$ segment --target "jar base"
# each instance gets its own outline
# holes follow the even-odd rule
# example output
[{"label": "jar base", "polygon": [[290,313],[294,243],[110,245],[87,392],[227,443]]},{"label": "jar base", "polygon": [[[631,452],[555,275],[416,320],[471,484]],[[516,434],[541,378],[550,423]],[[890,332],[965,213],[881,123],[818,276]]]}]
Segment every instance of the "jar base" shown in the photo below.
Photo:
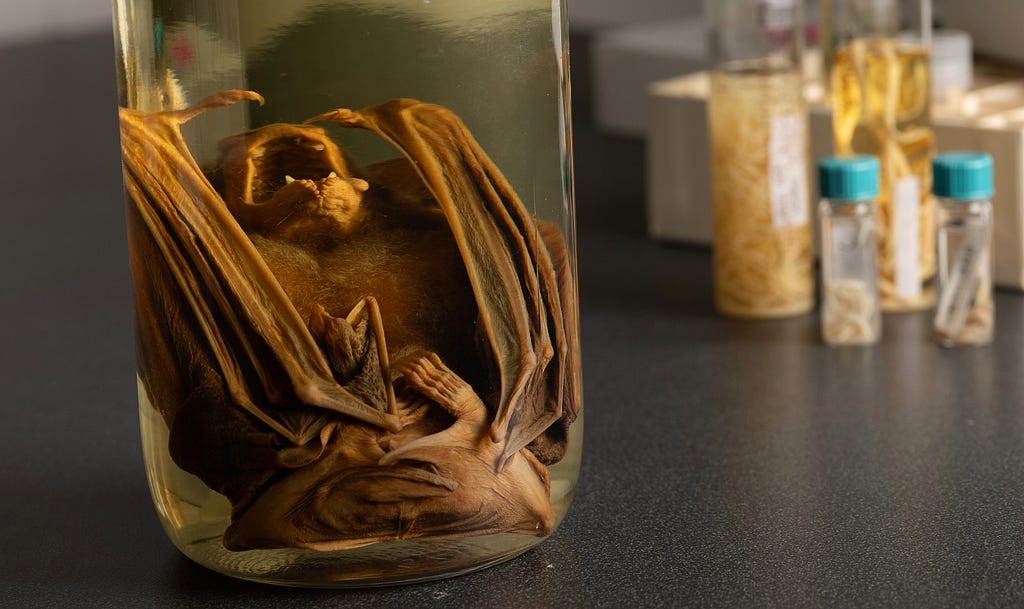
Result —
[{"label": "jar base", "polygon": [[787,306],[768,309],[762,308],[749,308],[716,302],[715,307],[718,314],[725,317],[743,320],[763,320],[799,317],[808,314],[815,309],[813,301],[809,301]]},{"label": "jar base", "polygon": [[919,296],[911,298],[902,298],[892,295],[882,294],[880,298],[880,307],[883,313],[889,314],[912,313],[928,310],[935,306],[937,297],[935,288],[930,286],[925,288]]},{"label": "jar base", "polygon": [[224,549],[219,536],[177,546],[191,561],[215,572],[253,582],[289,587],[316,588],[367,588],[426,582],[467,574],[511,560],[542,542],[545,538],[511,534],[500,534],[452,540],[425,540],[386,542],[352,550],[329,552],[294,549],[260,550],[234,552]]}]

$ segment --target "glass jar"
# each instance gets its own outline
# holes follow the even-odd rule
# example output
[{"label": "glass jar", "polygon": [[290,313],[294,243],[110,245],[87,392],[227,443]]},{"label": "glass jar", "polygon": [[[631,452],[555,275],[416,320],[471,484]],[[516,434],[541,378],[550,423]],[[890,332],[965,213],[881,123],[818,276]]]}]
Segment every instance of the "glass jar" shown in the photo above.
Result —
[{"label": "glass jar", "polygon": [[714,59],[708,112],[714,218],[714,246],[713,251],[715,304],[720,313],[734,317],[757,318],[785,317],[807,313],[813,306],[814,288],[807,172],[808,156],[807,111],[802,91],[802,3],[797,0],[709,0],[704,4],[710,31],[711,54]]},{"label": "glass jar", "polygon": [[829,157],[819,162],[819,182],[822,200],[819,206],[822,246],[821,250],[822,298],[821,321],[823,341],[830,346],[872,345],[878,342],[881,335],[881,319],[877,288],[877,258],[875,200],[879,191],[879,163],[875,157],[855,156],[851,157]]},{"label": "glass jar", "polygon": [[934,159],[935,194],[939,199],[937,253],[939,268],[939,297],[934,319],[934,327],[938,342],[944,347],[985,345],[992,342],[995,316],[991,270],[993,171],[993,160],[988,154],[968,152],[954,152],[939,155]]},{"label": "glass jar", "polygon": [[833,35],[836,50],[832,65],[831,87],[836,154],[864,154],[879,157],[881,164],[881,192],[877,204],[879,223],[879,289],[883,311],[909,311],[926,309],[933,304],[936,267],[934,256],[935,202],[931,194],[931,160],[935,151],[935,140],[930,119],[931,86],[928,43],[930,30],[929,0],[920,0],[922,33],[915,39],[900,37],[901,19],[898,0],[832,0],[832,17],[838,25]]},{"label": "glass jar", "polygon": [[139,401],[145,461],[156,507],[170,540],[194,561],[225,574],[279,584],[319,586],[374,585],[430,579],[472,570],[516,556],[550,535],[569,509],[579,469],[582,428],[578,318],[564,6],[548,0],[424,2],[420,0],[291,0],[269,3],[115,0],[121,135],[137,328]]}]

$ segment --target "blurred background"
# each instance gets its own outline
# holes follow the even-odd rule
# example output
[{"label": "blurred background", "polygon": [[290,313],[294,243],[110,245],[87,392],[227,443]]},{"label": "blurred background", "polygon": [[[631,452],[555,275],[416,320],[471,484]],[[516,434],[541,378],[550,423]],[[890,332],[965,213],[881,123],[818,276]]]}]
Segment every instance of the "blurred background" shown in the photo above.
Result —
[{"label": "blurred background", "polygon": [[[5,215],[0,227],[0,258],[9,288],[0,297],[0,309],[21,323],[38,324],[40,334],[53,331],[53,320],[37,314],[39,302],[58,284],[85,321],[68,325],[76,335],[59,339],[86,343],[130,322],[115,105],[117,101],[110,2],[103,0],[6,0],[0,27],[0,115],[7,118],[2,138],[9,151],[0,169]],[[697,193],[691,210],[670,195],[657,199],[658,187],[652,188],[650,133],[666,133],[647,123],[650,84],[707,68],[700,0],[568,0],[572,55],[576,184],[579,225],[632,236],[706,245],[710,222],[706,178],[701,172],[702,185],[667,183],[671,187]],[[1012,64],[1024,62],[1024,40],[1013,29],[1024,20],[1024,3],[1019,0],[937,0],[936,15],[939,23],[972,32],[976,51]],[[46,364],[47,350],[40,346],[19,353],[21,361],[13,369]],[[687,164],[670,157],[664,166],[669,179],[684,179],[679,169]],[[103,353],[123,353],[125,369],[130,369],[131,345],[115,345]],[[678,126],[704,138],[703,117]],[[103,234],[82,234],[86,217],[105,227]],[[655,208],[670,205],[677,215],[661,221]],[[38,234],[29,250],[13,235]],[[674,135],[674,139],[695,152],[706,147]],[[111,201],[101,208],[87,208],[81,201]],[[48,190],[46,207],[38,204],[40,188]],[[2,357],[12,359],[17,350],[7,350]],[[679,216],[695,209],[697,218]],[[11,333],[5,325],[1,339]]]},{"label": "blurred background", "polygon": [[[121,328],[130,320],[126,256],[115,106],[117,102],[110,3],[106,0],[6,0],[0,27],[0,114],[8,119],[2,133],[8,153],[0,171],[6,221],[0,224],[0,269],[16,288],[3,291],[0,307],[10,318],[40,325],[39,332],[53,332],[53,320],[33,313],[55,284],[60,286],[85,320],[72,326],[81,345],[107,332],[111,324]],[[567,0],[571,37],[577,212],[580,227],[676,243],[708,245],[711,210],[707,185],[703,101],[695,98],[701,113],[688,116],[676,111],[686,96],[673,91],[661,98],[673,123],[652,124],[648,119],[655,85],[708,67],[701,0]],[[1013,29],[1024,20],[1024,3],[1019,0],[935,0],[935,23],[971,33],[976,53],[1013,69],[1024,63],[1024,39]],[[1004,223],[995,248],[1014,251],[996,258],[1013,264],[996,280],[1005,287],[1024,288],[1024,236]],[[997,101],[986,129],[1005,119],[1019,132],[1024,84],[992,89]],[[828,116],[812,114],[812,133],[830,134]],[[1014,173],[1002,172],[1017,188],[996,187],[1003,195],[1024,200]],[[19,366],[46,365],[47,350],[41,347],[19,354],[23,360],[34,352],[40,362],[19,362]],[[103,353],[125,353],[125,370],[130,366],[131,345],[116,345]],[[39,234],[28,251],[14,235]],[[104,227],[103,234],[82,234],[85,223]],[[813,30],[815,2],[807,2],[809,30]],[[111,201],[100,208],[83,206],[81,201]],[[47,206],[38,205],[40,188],[48,190]],[[947,131],[944,141],[959,144]],[[13,359],[16,349],[2,355]]]},{"label": "blurred background", "polygon": [[[28,0],[6,0],[5,4],[5,18],[0,24],[0,41],[8,43],[53,36],[70,35],[108,28],[110,23],[110,3],[103,0],[54,0],[46,2],[32,2]],[[579,28],[588,29],[633,22],[652,21],[667,17],[699,13],[702,0],[640,0],[633,2],[625,2],[618,0],[577,0],[569,4],[570,18]]]},{"label": "blurred background", "polygon": [[[75,203],[81,200],[121,201],[115,110],[116,90],[110,3],[106,0],[6,0],[0,27],[0,78],[5,92],[0,98],[0,113],[8,119],[3,132],[5,145],[16,150],[0,170],[6,213],[0,239],[6,275],[22,279],[23,288],[4,292],[3,310],[23,311],[34,305],[32,287],[50,279],[67,282],[68,289],[85,278],[107,277],[115,298],[100,311],[127,319],[127,287],[122,209],[119,204],[89,210]],[[652,155],[676,153],[650,148],[651,135],[668,131],[648,123],[650,85],[707,67],[700,0],[568,0],[571,36],[578,214],[578,224],[671,241],[706,245],[710,225],[706,178],[699,168],[690,171],[701,176],[701,184],[672,182],[683,179],[680,160],[667,157],[665,175],[651,174]],[[1024,63],[1024,40],[1013,29],[1024,20],[1024,3],[1019,0],[936,0],[936,22],[972,33],[976,52],[1011,65]],[[87,236],[76,230],[85,214],[108,217],[109,234]],[[11,251],[9,235],[40,231],[39,252]],[[56,261],[50,269],[45,254],[54,244],[89,255]],[[52,208],[17,203],[34,200],[40,186],[51,190]],[[693,212],[675,198],[665,188],[695,192]],[[703,117],[680,126],[703,138]],[[62,155],[72,142],[85,145],[91,154]],[[92,299],[105,292],[85,289],[76,292]],[[809,2],[807,23],[813,23],[815,2]],[[663,220],[658,208],[676,210]],[[96,273],[113,266],[119,273]],[[680,219],[682,213],[699,213],[696,217]],[[705,149],[697,141],[691,150]]]},{"label": "blurred background", "polygon": [[[698,232],[678,235],[665,230],[679,215],[660,223],[651,212],[651,134],[666,133],[692,155],[706,158],[706,145],[649,122],[651,86],[707,67],[700,0],[567,0],[571,34],[577,213],[581,230],[581,302],[590,315],[584,332],[593,396],[623,408],[596,409],[592,437],[607,450],[595,457],[593,496],[579,509],[624,501],[622,463],[671,465],[671,475],[650,483],[697,490],[695,529],[668,530],[642,510],[683,510],[669,495],[638,493],[645,500],[616,512],[614,541],[632,552],[644,582],[664,576],[634,537],[635,524],[656,528],[654,557],[690,560],[691,581],[712,582],[721,575],[747,593],[767,576],[770,589],[801,595],[814,587],[789,586],[796,579],[851,572],[850,599],[893,590],[872,584],[892,576],[956,586],[986,582],[993,591],[1019,585],[1019,510],[1003,500],[1020,495],[1020,414],[1014,396],[1021,395],[1019,313],[1009,315],[998,368],[994,349],[943,360],[927,341],[929,319],[906,318],[891,326],[892,341],[878,352],[815,352],[816,329],[810,319],[775,325],[731,325],[712,315],[709,261],[703,252],[651,245],[650,240],[705,244],[711,204],[706,194],[691,199],[704,216],[682,219]],[[158,530],[124,527],[153,512],[141,483],[139,451],[135,409],[134,350],[116,114],[117,97],[109,0],[4,0],[0,31],[0,116],[5,117],[0,185],[4,215],[0,227],[0,344],[0,383],[5,392],[5,433],[28,447],[0,465],[0,511],[9,525],[32,533],[32,552],[9,552],[21,575],[42,581],[52,565],[114,581],[88,559],[98,553],[124,566],[117,576],[153,559],[146,547]],[[936,0],[938,22],[973,34],[975,51],[1012,71],[1024,63],[1024,0]],[[1024,115],[1009,112],[1024,99],[1024,85],[1012,85],[988,118],[994,131],[1003,119],[1024,134]],[[618,415],[646,433],[638,456],[618,447]],[[54,428],[75,430],[81,420],[95,433],[57,451],[48,445]],[[1003,222],[1014,256],[1016,277],[1024,285],[1022,232]],[[638,378],[637,387],[672,388],[648,404],[620,380]],[[686,417],[692,404],[695,419],[643,419],[626,408],[656,409]],[[706,524],[718,545],[680,543],[682,533],[698,535]],[[703,115],[673,126],[696,137],[706,131]],[[842,544],[864,538],[871,544],[856,564]],[[756,501],[732,501],[732,495],[775,498],[779,505],[764,512]],[[61,508],[61,529],[48,512],[30,513],[34,501]],[[668,156],[664,168],[678,178],[689,161]],[[996,455],[991,470],[959,466]],[[1019,136],[1001,158],[1021,160]],[[176,564],[187,590],[196,570]],[[810,571],[796,561],[812,553],[820,558]],[[595,575],[606,572],[605,555],[593,556]],[[710,565],[713,576],[693,576],[692,565]],[[1019,297],[1006,298],[1004,311],[1020,310]],[[752,378],[742,391],[735,363]],[[559,564],[590,560],[582,551]],[[963,562],[944,562],[963,546]],[[615,361],[633,348],[644,356]],[[66,552],[68,560],[55,560],[50,547]],[[900,596],[891,596],[877,606],[899,605]],[[692,361],[679,344],[694,344]],[[86,494],[76,489],[101,480]]]}]

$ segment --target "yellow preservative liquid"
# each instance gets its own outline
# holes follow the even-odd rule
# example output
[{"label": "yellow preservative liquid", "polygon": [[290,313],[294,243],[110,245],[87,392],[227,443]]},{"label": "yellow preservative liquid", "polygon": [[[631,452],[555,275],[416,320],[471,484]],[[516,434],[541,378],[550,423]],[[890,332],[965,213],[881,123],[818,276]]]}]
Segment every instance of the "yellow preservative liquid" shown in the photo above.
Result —
[{"label": "yellow preservative liquid", "polygon": [[932,185],[931,160],[935,152],[935,137],[930,125],[930,86],[929,53],[922,47],[886,38],[857,39],[837,51],[832,79],[835,142],[837,154],[867,154],[879,157],[881,164],[881,193],[878,199],[879,290],[883,311],[907,311],[928,308],[934,301],[935,254],[935,199],[930,195]]}]

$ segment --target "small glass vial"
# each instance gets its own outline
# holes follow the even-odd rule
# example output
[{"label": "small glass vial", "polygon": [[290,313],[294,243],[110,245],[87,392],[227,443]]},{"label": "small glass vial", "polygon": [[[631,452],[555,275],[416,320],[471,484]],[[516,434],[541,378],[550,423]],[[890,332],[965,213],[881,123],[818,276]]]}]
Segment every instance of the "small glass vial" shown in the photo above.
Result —
[{"label": "small glass vial", "polygon": [[934,320],[936,338],[943,347],[986,345],[991,342],[994,328],[994,307],[991,274],[992,205],[990,200],[993,194],[993,160],[988,154],[968,152],[954,152],[936,156],[933,165],[935,179],[934,193],[939,199],[937,254],[939,266],[939,298]]},{"label": "small glass vial", "polygon": [[876,345],[881,335],[880,310],[877,283],[877,235],[875,201],[879,194],[879,161],[876,157],[860,155],[829,157],[819,162],[819,182],[823,199],[819,205],[822,241],[822,338],[830,346]]}]

